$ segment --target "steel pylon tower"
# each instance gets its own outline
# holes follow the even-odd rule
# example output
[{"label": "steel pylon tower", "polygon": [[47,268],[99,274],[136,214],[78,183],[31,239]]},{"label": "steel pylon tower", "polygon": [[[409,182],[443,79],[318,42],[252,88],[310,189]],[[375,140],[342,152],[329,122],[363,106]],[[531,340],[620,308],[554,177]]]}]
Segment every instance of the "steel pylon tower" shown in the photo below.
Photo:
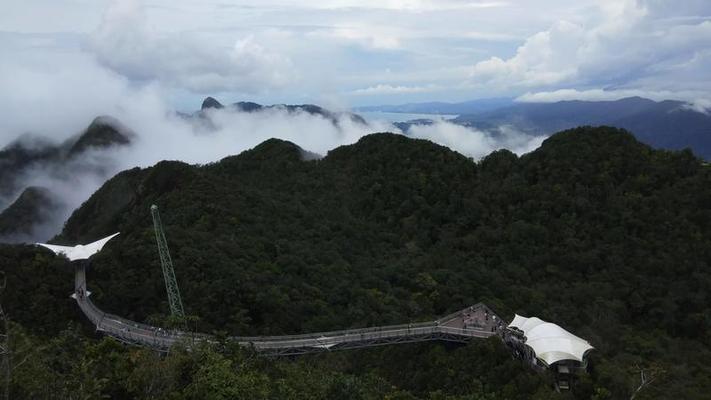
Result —
[{"label": "steel pylon tower", "polygon": [[158,246],[159,254],[167,292],[171,313],[174,317],[184,318],[185,316],[180,294],[167,244],[160,217],[157,205],[152,205],[150,208],[153,220],[156,239]]}]

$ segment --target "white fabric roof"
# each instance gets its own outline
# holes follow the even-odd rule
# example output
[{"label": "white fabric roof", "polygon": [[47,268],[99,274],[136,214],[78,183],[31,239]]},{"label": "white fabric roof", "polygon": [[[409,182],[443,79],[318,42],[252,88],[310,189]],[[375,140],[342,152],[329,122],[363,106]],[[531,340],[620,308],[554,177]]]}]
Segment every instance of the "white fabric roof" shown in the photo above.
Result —
[{"label": "white fabric roof", "polygon": [[45,247],[51,250],[56,254],[60,255],[64,255],[71,261],[87,259],[101,250],[108,241],[118,235],[120,234],[115,232],[115,234],[86,245],[65,246],[37,243],[35,244],[37,245]]},{"label": "white fabric roof", "polygon": [[549,365],[562,360],[573,360],[582,362],[585,352],[593,348],[587,341],[572,334],[561,327],[555,324],[544,321],[536,317],[527,318],[516,314],[509,326],[515,327],[523,331],[526,337],[526,344],[533,349],[537,357]]}]

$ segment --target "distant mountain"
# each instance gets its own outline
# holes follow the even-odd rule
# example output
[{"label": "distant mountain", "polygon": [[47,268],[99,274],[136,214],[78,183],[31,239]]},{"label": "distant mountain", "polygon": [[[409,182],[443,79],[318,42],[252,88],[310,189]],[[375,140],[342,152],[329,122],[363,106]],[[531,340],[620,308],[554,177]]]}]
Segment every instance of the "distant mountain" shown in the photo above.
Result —
[{"label": "distant mountain", "polygon": [[[458,103],[415,103],[399,105],[358,107],[357,111],[370,112],[377,111],[384,112],[438,114],[459,114],[452,122],[490,132],[497,132],[501,126],[508,126],[531,135],[549,135],[562,130],[583,126],[614,126],[629,130],[641,141],[654,147],[674,150],[690,148],[698,155],[706,159],[711,159],[711,115],[696,111],[689,107],[687,103],[669,100],[659,102],[639,97],[631,97],[614,101],[564,101],[553,103],[515,103],[509,99],[487,99]],[[413,125],[432,124],[428,119],[395,123],[404,133]]]},{"label": "distant mountain", "polygon": [[[55,215],[56,211],[63,207],[62,202],[46,188],[33,186],[25,189],[17,199],[8,207],[4,211],[0,212],[0,242],[14,242],[23,241],[38,234],[37,230]],[[45,232],[46,240],[53,232]]]},{"label": "distant mountain", "polygon": [[394,122],[393,125],[400,129],[403,133],[408,134],[411,127],[414,126],[425,126],[434,124],[436,120],[428,119],[413,119],[415,120],[410,120],[403,122]]},{"label": "distant mountain", "polygon": [[34,186],[37,181],[43,182],[48,181],[71,187],[76,184],[75,180],[89,172],[94,176],[105,179],[109,174],[109,168],[104,163],[84,156],[92,150],[102,150],[117,146],[126,146],[130,144],[134,134],[113,117],[101,116],[94,119],[88,127],[79,134],[61,143],[54,143],[44,138],[28,135],[22,136],[0,151],[0,242],[8,242],[44,240],[54,234],[61,226],[63,217],[70,211],[69,206],[47,188]]},{"label": "distant mountain", "polygon": [[91,149],[103,149],[115,146],[129,145],[134,134],[114,118],[106,116],[99,116],[81,133],[59,144],[53,143],[44,138],[28,135],[23,136],[11,143],[0,151],[0,199],[11,197],[22,190],[22,178],[24,173],[34,168],[45,168],[61,169],[85,152]]},{"label": "distant mountain", "polygon": [[691,109],[686,103],[670,100],[658,102],[638,97],[632,97],[614,101],[565,101],[553,103],[523,103],[484,112],[476,112],[461,115],[453,122],[485,130],[504,125],[508,125],[531,135],[550,134],[562,130],[587,125],[605,125],[623,128],[633,133],[637,139],[654,147],[674,150],[686,148],[691,148],[697,155],[711,160],[711,116]]},{"label": "distant mountain", "polygon": [[204,116],[204,112],[209,109],[229,109],[244,112],[258,112],[266,110],[284,110],[290,113],[297,113],[301,112],[321,116],[331,121],[334,125],[338,125],[341,118],[347,118],[356,123],[366,125],[365,119],[359,115],[348,112],[334,112],[313,104],[289,105],[285,104],[267,105],[263,105],[252,102],[236,102],[226,107],[217,100],[212,97],[207,97],[203,102],[200,111],[196,114],[199,116]]},{"label": "distant mountain", "polygon": [[208,97],[206,98],[205,98],[201,106],[201,110],[210,109],[208,108],[221,109],[225,107],[217,100],[212,97]]},{"label": "distant mountain", "polygon": [[438,102],[411,103],[396,105],[387,105],[356,107],[354,111],[371,112],[411,113],[430,114],[468,114],[488,111],[509,106],[514,104],[512,99],[508,98],[492,98],[488,99],[480,99],[456,103]]},{"label": "distant mountain", "polygon": [[74,142],[69,151],[69,155],[72,156],[83,152],[91,148],[107,148],[113,146],[128,145],[133,135],[120,121],[115,118],[108,116],[100,116],[95,119],[78,139]]}]

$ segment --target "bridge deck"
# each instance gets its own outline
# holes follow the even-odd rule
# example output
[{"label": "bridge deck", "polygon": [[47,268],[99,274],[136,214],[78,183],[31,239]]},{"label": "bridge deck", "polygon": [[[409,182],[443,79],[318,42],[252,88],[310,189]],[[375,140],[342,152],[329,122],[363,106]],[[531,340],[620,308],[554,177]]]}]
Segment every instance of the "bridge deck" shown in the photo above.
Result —
[{"label": "bridge deck", "polygon": [[[276,355],[289,355],[367,347],[399,343],[405,343],[434,340],[465,342],[475,338],[486,338],[499,334],[506,325],[486,306],[480,303],[431,322],[397,325],[283,336],[258,336],[250,337],[236,336],[229,338],[244,346],[248,346],[258,351]],[[82,311],[100,332],[124,342],[145,346],[162,351],[166,351],[177,342],[211,341],[212,337],[208,335],[191,333],[175,330],[167,330],[133,321],[114,315],[103,312],[89,300],[86,288],[86,277],[85,264],[76,266],[74,297]]]}]

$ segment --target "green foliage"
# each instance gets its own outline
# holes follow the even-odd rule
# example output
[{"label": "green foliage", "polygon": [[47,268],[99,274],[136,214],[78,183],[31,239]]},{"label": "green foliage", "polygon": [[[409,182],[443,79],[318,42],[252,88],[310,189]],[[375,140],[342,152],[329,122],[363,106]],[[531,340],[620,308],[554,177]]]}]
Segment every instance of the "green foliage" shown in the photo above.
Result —
[{"label": "green foliage", "polygon": [[69,297],[74,288],[74,270],[67,260],[55,257],[50,253],[40,251],[34,246],[17,245],[13,246],[0,244],[0,271],[3,271],[7,280],[7,285],[0,297],[0,302],[11,320],[31,328],[34,334],[53,335],[66,328],[68,323],[73,320],[78,320],[79,313],[75,306],[75,302]]},{"label": "green foliage", "polygon": [[[115,376],[86,387],[87,392],[142,398],[248,397],[253,398],[328,398],[627,399],[640,384],[636,366],[665,371],[635,398],[705,398],[710,387],[711,329],[711,171],[689,152],[656,151],[638,142],[628,133],[611,128],[581,128],[556,134],[533,153],[519,157],[507,151],[496,151],[478,163],[438,145],[393,134],[375,134],[330,152],[323,160],[302,162],[302,150],[288,142],[270,140],[245,153],[203,167],[163,161],[152,168],[122,172],[107,183],[69,219],[58,243],[88,242],[119,230],[123,233],[93,260],[88,279],[96,303],[104,310],[138,320],[169,313],[149,212],[150,204],[159,204],[187,314],[199,316],[197,331],[237,334],[282,334],[429,320],[483,300],[508,319],[516,313],[550,319],[594,344],[590,376],[583,378],[573,394],[552,394],[549,383],[514,360],[495,342],[482,341],[456,348],[430,344],[410,345],[273,362],[251,360],[245,354],[179,353],[159,360],[143,355],[122,366],[125,386],[112,388]],[[71,290],[71,269],[66,263],[30,247],[0,247],[0,260],[17,285],[6,307],[20,323],[37,335],[54,336],[72,319],[84,321],[66,296]],[[73,383],[92,378],[88,371],[72,365]],[[20,301],[21,293],[33,302]]]}]

